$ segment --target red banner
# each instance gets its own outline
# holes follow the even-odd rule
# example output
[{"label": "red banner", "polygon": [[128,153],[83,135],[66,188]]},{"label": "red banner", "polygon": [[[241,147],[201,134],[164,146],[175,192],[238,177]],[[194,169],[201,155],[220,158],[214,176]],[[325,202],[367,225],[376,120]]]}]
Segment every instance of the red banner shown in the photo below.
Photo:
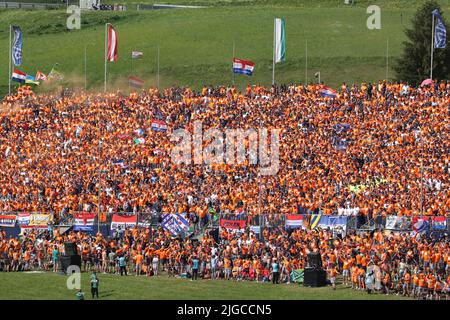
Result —
[{"label": "red banner", "polygon": [[111,226],[111,230],[117,229],[120,225],[121,228],[132,228],[136,225],[137,221],[137,215],[125,216],[114,214],[112,220]]},{"label": "red banner", "polygon": [[0,226],[3,227],[14,227],[15,225],[17,216],[15,215],[0,215]]},{"label": "red banner", "polygon": [[246,220],[234,220],[220,219],[220,225],[222,228],[235,229],[244,229],[246,225]]}]

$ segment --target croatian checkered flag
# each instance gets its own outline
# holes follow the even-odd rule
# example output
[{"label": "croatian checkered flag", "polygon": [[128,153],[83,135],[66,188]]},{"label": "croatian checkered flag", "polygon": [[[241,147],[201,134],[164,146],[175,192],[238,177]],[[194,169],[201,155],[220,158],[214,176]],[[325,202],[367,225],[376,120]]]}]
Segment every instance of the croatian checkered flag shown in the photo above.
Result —
[{"label": "croatian checkered flag", "polygon": [[20,66],[22,61],[22,47],[23,43],[22,34],[21,28],[17,26],[13,26],[14,38],[12,52],[12,59],[15,67],[16,66]]},{"label": "croatian checkered flag", "polygon": [[434,39],[434,48],[445,48],[446,46],[446,28],[443,22],[443,20],[437,9],[435,9],[432,13],[436,20],[434,34],[435,32]]}]

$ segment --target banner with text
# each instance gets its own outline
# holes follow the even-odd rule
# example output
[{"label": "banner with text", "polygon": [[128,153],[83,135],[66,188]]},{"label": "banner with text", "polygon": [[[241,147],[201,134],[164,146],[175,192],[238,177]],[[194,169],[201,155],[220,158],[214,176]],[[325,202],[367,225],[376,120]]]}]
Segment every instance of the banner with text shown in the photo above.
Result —
[{"label": "banner with text", "polygon": [[402,230],[406,231],[407,230],[411,230],[411,220],[409,217],[391,216],[387,216],[386,219],[386,223],[385,228],[389,230]]},{"label": "banner with text", "polygon": [[126,216],[124,215],[114,214],[112,218],[111,229],[112,230],[118,229],[119,227],[122,229],[135,227],[137,222],[137,217],[136,215]]},{"label": "banner with text", "polygon": [[50,214],[31,214],[30,217],[29,226],[34,227],[41,227],[43,228],[48,226],[52,220],[52,218]]},{"label": "banner with text", "polygon": [[0,215],[0,227],[14,227],[15,225],[17,216],[15,215]]},{"label": "banner with text", "polygon": [[84,212],[75,214],[74,229],[76,231],[93,231],[95,216],[97,214],[93,213]]},{"label": "banner with text", "polygon": [[246,224],[246,220],[236,220],[220,219],[220,227],[228,229],[238,230],[242,230],[245,229]]}]

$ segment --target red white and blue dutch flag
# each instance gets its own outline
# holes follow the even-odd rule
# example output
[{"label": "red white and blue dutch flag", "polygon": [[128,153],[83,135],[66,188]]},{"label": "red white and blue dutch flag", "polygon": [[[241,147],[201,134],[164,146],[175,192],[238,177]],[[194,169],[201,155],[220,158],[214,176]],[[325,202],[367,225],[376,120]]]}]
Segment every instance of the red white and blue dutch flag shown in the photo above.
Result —
[{"label": "red white and blue dutch flag", "polygon": [[303,216],[301,215],[296,214],[292,215],[288,214],[287,216],[286,214],[285,227],[288,228],[302,228],[303,226]]},{"label": "red white and blue dutch flag", "polygon": [[319,91],[322,96],[322,97],[326,97],[333,98],[336,96],[336,91],[328,86],[322,85]]},{"label": "red white and blue dutch flag", "polygon": [[10,78],[14,81],[21,83],[25,83],[26,78],[27,74],[26,73],[19,70],[15,68],[13,69],[12,78]]},{"label": "red white and blue dutch flag", "polygon": [[234,58],[233,61],[233,71],[234,73],[243,74],[251,76],[252,75],[255,63],[247,60],[237,59],[239,58]]},{"label": "red white and blue dutch flag", "polygon": [[155,119],[152,121],[151,128],[155,131],[166,131],[167,129],[167,125],[164,120]]}]

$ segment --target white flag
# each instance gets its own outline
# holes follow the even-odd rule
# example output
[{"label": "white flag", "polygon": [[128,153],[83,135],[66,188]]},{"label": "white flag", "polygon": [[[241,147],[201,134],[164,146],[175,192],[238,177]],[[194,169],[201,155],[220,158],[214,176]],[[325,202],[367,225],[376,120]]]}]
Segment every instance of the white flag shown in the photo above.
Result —
[{"label": "white flag", "polygon": [[275,63],[277,63],[285,60],[285,52],[286,48],[285,41],[285,23],[284,19],[275,18],[274,35],[275,41],[274,46],[274,57]]}]

